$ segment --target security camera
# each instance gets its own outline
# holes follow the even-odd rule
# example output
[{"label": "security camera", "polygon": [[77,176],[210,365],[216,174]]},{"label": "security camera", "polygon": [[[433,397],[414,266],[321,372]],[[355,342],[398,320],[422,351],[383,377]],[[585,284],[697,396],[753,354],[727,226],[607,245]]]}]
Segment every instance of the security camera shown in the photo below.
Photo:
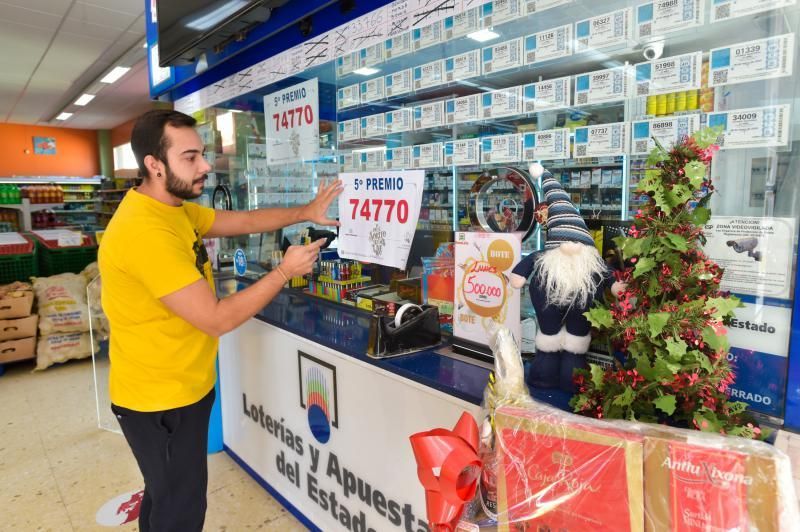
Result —
[{"label": "security camera", "polygon": [[643,55],[646,60],[651,61],[661,58],[664,52],[664,41],[654,41],[644,45],[643,50]]},{"label": "security camera", "polygon": [[761,252],[756,250],[759,244],[758,238],[752,237],[747,237],[734,240],[730,240],[726,242],[726,245],[733,248],[736,253],[747,253],[749,257],[753,258],[755,261],[760,262],[762,256]]}]

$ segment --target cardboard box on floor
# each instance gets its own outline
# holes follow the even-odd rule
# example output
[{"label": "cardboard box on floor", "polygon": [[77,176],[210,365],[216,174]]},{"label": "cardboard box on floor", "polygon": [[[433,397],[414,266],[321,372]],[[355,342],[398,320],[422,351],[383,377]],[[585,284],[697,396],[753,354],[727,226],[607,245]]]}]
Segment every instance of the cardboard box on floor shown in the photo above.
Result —
[{"label": "cardboard box on floor", "polygon": [[36,314],[23,318],[4,320],[0,320],[0,341],[12,340],[26,338],[36,336],[38,319],[38,315]]},{"label": "cardboard box on floor", "polygon": [[26,360],[35,358],[36,340],[35,336],[27,338],[0,342],[0,364],[10,362]]},{"label": "cardboard box on floor", "polygon": [[32,291],[25,291],[18,297],[5,297],[0,300],[0,320],[28,317],[31,313],[33,304],[34,296]]}]

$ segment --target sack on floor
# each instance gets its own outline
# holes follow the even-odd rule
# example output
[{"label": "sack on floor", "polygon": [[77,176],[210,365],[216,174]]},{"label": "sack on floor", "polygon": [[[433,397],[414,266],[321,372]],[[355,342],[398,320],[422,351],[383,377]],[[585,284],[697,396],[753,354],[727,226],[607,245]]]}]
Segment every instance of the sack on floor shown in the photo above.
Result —
[{"label": "sack on floor", "polygon": [[[36,370],[43,370],[55,363],[64,362],[68,360],[88,358],[92,353],[92,345],[89,333],[77,332],[72,333],[54,334],[40,337],[37,345]],[[95,341],[95,350],[99,349],[96,341]]]},{"label": "sack on floor", "polygon": [[66,273],[44,278],[34,278],[33,285],[36,294],[40,317],[39,326],[40,334],[45,335],[69,332],[84,332],[89,330],[89,317],[86,296],[86,281],[83,275],[71,273]]},{"label": "sack on floor", "polygon": [[101,294],[101,278],[97,276],[89,280],[87,291],[88,297],[88,302],[91,313],[91,318],[93,330],[95,337],[102,341],[108,338],[110,330],[108,321],[102,307]]}]

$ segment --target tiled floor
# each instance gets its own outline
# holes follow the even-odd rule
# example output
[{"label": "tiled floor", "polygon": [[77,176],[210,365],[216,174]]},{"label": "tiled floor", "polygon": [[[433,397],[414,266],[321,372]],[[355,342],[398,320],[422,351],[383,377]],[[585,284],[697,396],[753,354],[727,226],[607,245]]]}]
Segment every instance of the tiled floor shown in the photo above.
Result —
[{"label": "tiled floor", "polygon": [[[96,524],[96,511],[106,502],[116,496],[142,488],[141,476],[123,437],[97,428],[91,360],[73,362],[31,374],[32,364],[9,365],[0,380],[0,522],[0,530],[38,531],[73,531],[112,530]],[[223,452],[209,456],[208,508],[205,529],[209,531],[269,530],[274,531],[302,531],[307,530]],[[122,530],[138,530],[134,523],[116,528]]]}]

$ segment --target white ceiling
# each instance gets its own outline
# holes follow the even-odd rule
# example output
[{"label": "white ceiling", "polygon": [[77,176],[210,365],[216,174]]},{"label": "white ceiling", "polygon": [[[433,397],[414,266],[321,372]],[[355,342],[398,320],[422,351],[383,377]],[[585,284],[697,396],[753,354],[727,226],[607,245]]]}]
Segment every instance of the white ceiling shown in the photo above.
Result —
[{"label": "white ceiling", "polygon": [[[145,41],[144,0],[0,0],[0,97],[0,122],[55,125],[65,127],[92,129],[109,129],[130,119],[150,108],[145,50],[140,45]],[[109,71],[122,57],[131,69],[122,79],[111,85],[102,84],[96,98],[83,108],[72,103],[95,81]],[[75,113],[67,121],[54,121],[54,117],[64,110]]]}]

